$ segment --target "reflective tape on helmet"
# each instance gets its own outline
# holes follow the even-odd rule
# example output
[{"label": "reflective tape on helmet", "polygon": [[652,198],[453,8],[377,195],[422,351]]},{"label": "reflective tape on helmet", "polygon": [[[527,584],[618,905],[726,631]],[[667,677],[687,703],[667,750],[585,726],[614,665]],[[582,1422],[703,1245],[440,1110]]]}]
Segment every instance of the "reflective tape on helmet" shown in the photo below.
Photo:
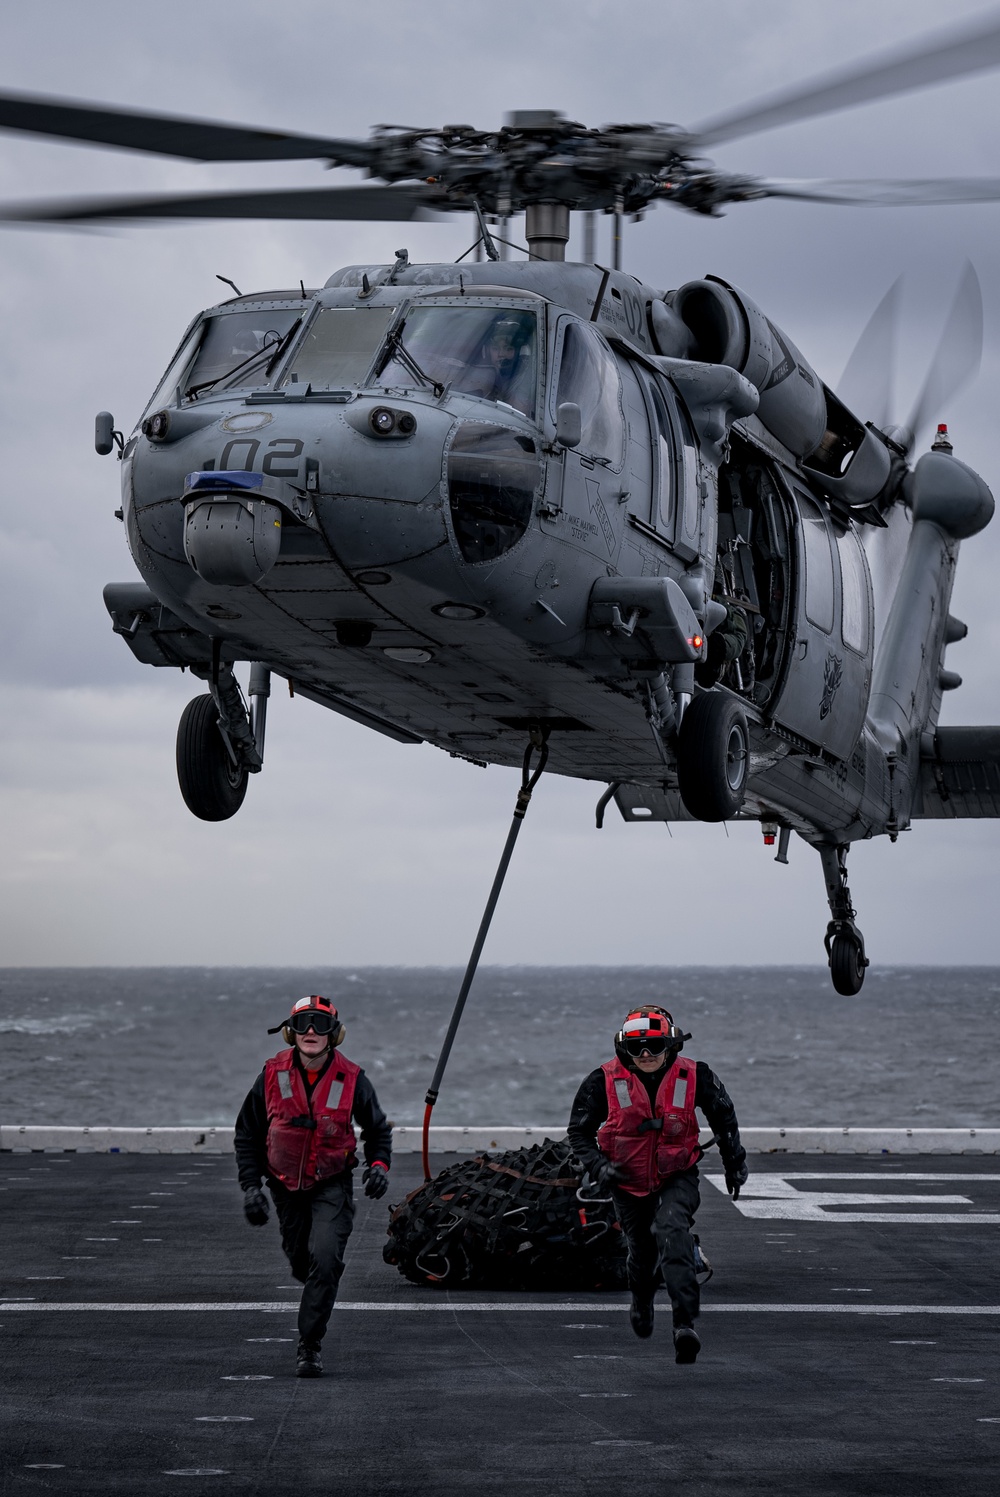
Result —
[{"label": "reflective tape on helmet", "polygon": [[321,995],[309,995],[296,1001],[291,1010],[292,1014],[305,1010],[313,1010],[328,1013],[335,1014],[336,1010],[330,1001]]}]

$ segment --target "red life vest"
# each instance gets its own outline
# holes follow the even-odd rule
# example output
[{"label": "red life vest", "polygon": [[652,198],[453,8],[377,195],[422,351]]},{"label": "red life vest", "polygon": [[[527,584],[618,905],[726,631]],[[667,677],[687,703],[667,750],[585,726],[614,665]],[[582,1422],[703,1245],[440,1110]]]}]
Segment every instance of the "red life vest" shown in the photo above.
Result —
[{"label": "red life vest", "polygon": [[[695,1115],[696,1063],[680,1055],[667,1070],[657,1090],[654,1107],[643,1081],[616,1059],[603,1065],[609,1116],[597,1133],[598,1148],[621,1169],[624,1178],[619,1188],[633,1195],[650,1195],[671,1175],[691,1168],[700,1159],[699,1128]],[[662,1127],[640,1130],[642,1124],[662,1118]]]},{"label": "red life vest", "polygon": [[295,1049],[288,1049],[269,1059],[264,1065],[264,1086],[268,1123],[266,1154],[269,1174],[291,1190],[306,1189],[347,1169],[353,1169],[357,1161],[355,1136],[351,1120],[359,1067],[335,1050],[328,1068],[309,1095],[301,1069],[295,1062]]}]

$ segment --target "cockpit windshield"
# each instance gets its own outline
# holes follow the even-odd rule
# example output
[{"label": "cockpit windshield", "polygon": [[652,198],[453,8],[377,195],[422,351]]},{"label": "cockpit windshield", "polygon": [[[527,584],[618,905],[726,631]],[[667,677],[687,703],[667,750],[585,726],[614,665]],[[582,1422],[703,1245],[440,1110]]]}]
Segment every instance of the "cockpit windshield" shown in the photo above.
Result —
[{"label": "cockpit windshield", "polygon": [[236,389],[260,386],[266,383],[265,370],[278,351],[286,335],[301,318],[301,311],[296,308],[276,310],[240,312],[220,315],[208,319],[195,359],[183,380],[182,399],[194,398],[204,389]]},{"label": "cockpit windshield", "polygon": [[533,312],[513,307],[438,307],[414,307],[390,340],[388,361],[376,371],[375,384],[414,384],[414,365],[429,382],[449,386],[452,390],[506,405],[529,417],[534,417],[536,400],[536,318]]},{"label": "cockpit windshield", "polygon": [[294,353],[281,383],[310,383],[314,389],[328,389],[361,384],[365,379],[396,309],[380,306],[367,308],[323,308],[311,323]]},{"label": "cockpit windshield", "polygon": [[292,306],[279,309],[222,313],[206,318],[195,326],[185,340],[146,407],[146,413],[162,407],[196,400],[200,394],[212,391],[261,387],[269,382],[268,367],[303,314],[300,308]]}]

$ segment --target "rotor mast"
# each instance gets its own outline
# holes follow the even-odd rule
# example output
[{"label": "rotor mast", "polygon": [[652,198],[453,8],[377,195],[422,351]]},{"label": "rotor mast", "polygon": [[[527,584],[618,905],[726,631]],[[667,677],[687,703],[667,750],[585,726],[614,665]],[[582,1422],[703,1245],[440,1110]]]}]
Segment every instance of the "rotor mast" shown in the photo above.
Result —
[{"label": "rotor mast", "polygon": [[566,205],[557,203],[533,203],[526,206],[525,228],[530,260],[540,261],[561,262],[565,261],[566,247],[570,234],[570,210]]}]

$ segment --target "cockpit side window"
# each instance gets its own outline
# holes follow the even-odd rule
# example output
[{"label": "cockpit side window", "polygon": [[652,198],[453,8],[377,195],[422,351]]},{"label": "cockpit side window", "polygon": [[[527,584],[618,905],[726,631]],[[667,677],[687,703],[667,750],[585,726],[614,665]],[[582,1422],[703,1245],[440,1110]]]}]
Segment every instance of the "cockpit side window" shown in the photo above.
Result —
[{"label": "cockpit side window", "polygon": [[615,360],[607,346],[596,332],[584,324],[569,321],[565,326],[558,376],[556,404],[571,403],[579,405],[582,422],[582,438],[577,450],[583,455],[607,461],[614,467],[619,466],[623,458],[624,424],[621,405],[621,381]]},{"label": "cockpit side window", "polygon": [[143,412],[143,416],[169,405],[178,403],[181,378],[189,367],[196,351],[200,344],[205,332],[205,322],[200,319],[185,337]]},{"label": "cockpit side window", "polygon": [[437,306],[414,307],[394,334],[400,351],[391,346],[389,360],[376,373],[372,382],[382,386],[397,384],[412,386],[416,381],[413,366],[430,382],[437,382],[457,391],[509,407],[532,419],[536,408],[537,360],[537,322],[534,312],[503,305],[486,307]]},{"label": "cockpit side window", "polygon": [[664,397],[655,379],[649,378],[647,382],[655,414],[654,438],[656,445],[656,489],[653,522],[669,533],[674,521],[674,470],[675,464],[673,448],[675,437]]}]

